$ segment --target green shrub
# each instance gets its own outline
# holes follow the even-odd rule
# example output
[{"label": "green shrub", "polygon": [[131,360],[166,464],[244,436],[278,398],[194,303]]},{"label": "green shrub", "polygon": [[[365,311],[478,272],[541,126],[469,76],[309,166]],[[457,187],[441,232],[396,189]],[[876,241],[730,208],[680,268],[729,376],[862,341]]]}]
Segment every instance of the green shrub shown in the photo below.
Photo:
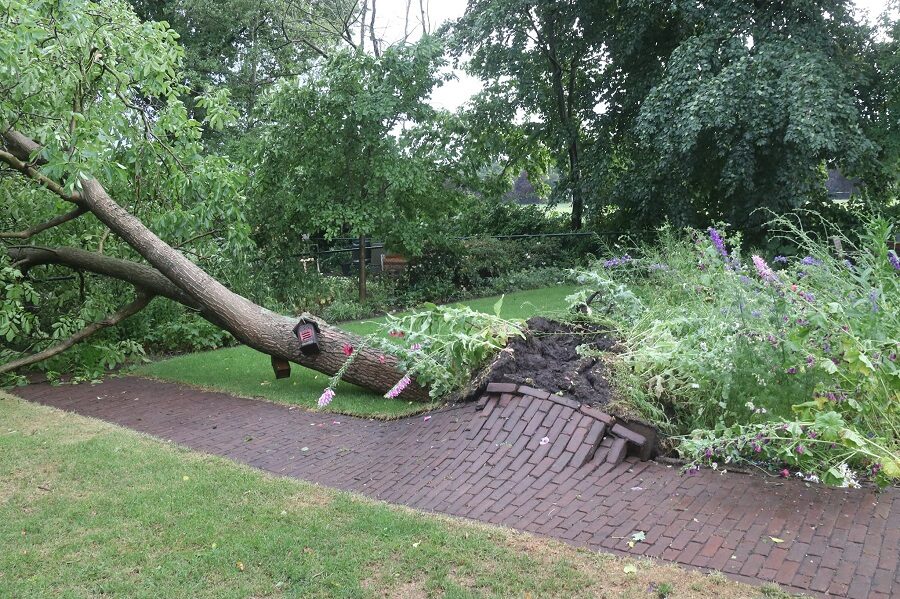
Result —
[{"label": "green shrub", "polygon": [[[794,245],[796,258],[744,256],[739,235],[723,238],[717,230],[679,235],[664,229],[658,246],[642,248],[637,259],[626,256],[606,260],[579,276],[590,290],[602,290],[589,317],[618,327],[627,349],[615,359],[615,379],[633,405],[664,428],[681,435],[681,453],[699,463],[723,465],[738,460],[774,464],[836,484],[849,482],[864,469],[881,481],[900,477],[900,365],[897,361],[900,333],[900,265],[895,266],[885,244],[892,230],[886,221],[870,219],[861,245],[843,238],[844,255],[838,257],[830,242],[811,235],[786,218],[771,223],[781,239]],[[584,301],[584,293],[572,297],[573,302]]]}]

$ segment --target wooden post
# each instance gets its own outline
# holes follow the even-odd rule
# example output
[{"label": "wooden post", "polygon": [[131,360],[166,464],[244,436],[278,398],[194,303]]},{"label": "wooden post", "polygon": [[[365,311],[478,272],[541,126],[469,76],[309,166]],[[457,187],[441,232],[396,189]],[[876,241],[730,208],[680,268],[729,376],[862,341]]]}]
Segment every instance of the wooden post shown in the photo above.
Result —
[{"label": "wooden post", "polygon": [[366,253],[365,242],[366,240],[365,235],[360,235],[359,240],[359,300],[362,305],[366,302],[366,267],[365,263]]}]

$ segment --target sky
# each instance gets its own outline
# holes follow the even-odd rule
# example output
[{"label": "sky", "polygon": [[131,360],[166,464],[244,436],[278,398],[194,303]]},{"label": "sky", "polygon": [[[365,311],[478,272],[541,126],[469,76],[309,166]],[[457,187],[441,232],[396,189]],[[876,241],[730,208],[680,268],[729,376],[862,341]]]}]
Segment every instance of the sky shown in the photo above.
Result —
[{"label": "sky", "polygon": [[[411,41],[419,37],[423,31],[419,8],[419,0],[377,0],[377,14],[376,27],[384,40],[389,41],[403,39],[405,16],[409,2],[410,10],[410,20],[409,25]],[[480,81],[469,76],[457,69],[454,73],[456,80],[452,80],[435,90],[432,96],[432,106],[453,111],[481,89]],[[426,8],[429,31],[433,31],[444,22],[462,16],[467,4],[466,0],[422,0]],[[872,21],[885,10],[889,0],[855,0],[854,4],[867,14],[867,18]]]}]

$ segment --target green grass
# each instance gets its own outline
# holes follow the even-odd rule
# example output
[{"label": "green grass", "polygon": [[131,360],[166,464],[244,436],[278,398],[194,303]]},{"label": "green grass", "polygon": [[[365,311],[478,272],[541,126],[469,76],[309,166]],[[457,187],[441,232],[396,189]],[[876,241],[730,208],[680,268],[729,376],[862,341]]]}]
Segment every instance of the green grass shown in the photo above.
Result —
[{"label": "green grass", "polygon": [[[282,403],[314,407],[329,378],[325,375],[293,364],[291,378],[274,380],[269,357],[244,346],[206,352],[189,354],[157,362],[138,368],[135,373],[165,380],[180,382],[248,397],[258,397]],[[329,410],[339,413],[378,418],[395,418],[426,410],[434,405],[406,401],[401,398],[392,400],[352,385],[341,382]],[[561,313],[565,308],[565,297],[575,290],[571,285],[511,293],[505,296],[501,313],[503,317],[513,319],[526,319],[537,314]],[[384,318],[342,323],[342,328],[361,335],[374,333]],[[461,303],[480,311],[491,312],[499,297],[488,297]]]},{"label": "green grass", "polygon": [[646,596],[649,585],[671,584],[680,597],[748,597],[757,594],[751,587],[643,560],[635,562],[637,573],[623,574],[624,560],[511,531],[420,513],[290,479],[277,478],[217,457],[191,452],[106,423],[22,401],[0,393],[0,597],[23,599],[54,597],[238,598],[255,597],[551,597]]}]

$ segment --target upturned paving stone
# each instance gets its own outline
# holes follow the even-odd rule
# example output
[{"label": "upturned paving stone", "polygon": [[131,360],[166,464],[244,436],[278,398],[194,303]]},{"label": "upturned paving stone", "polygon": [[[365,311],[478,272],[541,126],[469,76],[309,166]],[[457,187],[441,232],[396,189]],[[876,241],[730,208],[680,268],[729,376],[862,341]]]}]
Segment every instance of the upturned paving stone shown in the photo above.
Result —
[{"label": "upturned paving stone", "polygon": [[[716,569],[745,582],[776,581],[787,589],[817,596],[852,597],[900,597],[900,490],[894,487],[878,494],[874,489],[837,489],[791,480],[704,471],[688,477],[677,468],[628,456],[620,465],[607,462],[614,437],[597,438],[597,418],[530,394],[501,400],[493,395],[478,412],[473,403],[391,422],[372,421],[231,396],[138,377],[120,377],[95,385],[60,386],[34,385],[14,390],[24,399],[112,422],[201,451],[216,454],[280,475],[294,477],[424,510],[476,519],[562,539],[572,544],[634,556],[645,555],[694,567]],[[631,533],[644,531],[646,540],[627,547]]]}]

